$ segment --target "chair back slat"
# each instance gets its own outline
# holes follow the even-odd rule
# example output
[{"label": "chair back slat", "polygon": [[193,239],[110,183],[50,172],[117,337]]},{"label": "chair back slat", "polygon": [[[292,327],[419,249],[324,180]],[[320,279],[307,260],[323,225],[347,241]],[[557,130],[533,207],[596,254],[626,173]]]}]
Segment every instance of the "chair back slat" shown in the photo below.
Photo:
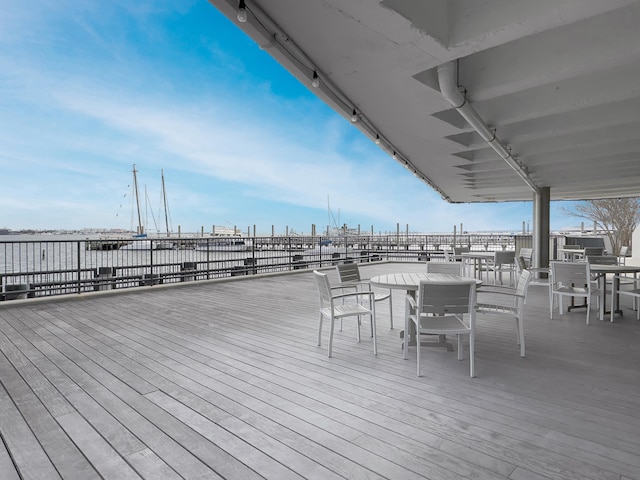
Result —
[{"label": "chair back slat", "polygon": [[316,280],[321,301],[322,304],[327,303],[331,303],[331,289],[328,277],[326,274],[314,270],[313,273]]},{"label": "chair back slat", "polygon": [[419,288],[418,303],[418,312],[422,314],[447,315],[448,314],[462,314],[472,312],[474,303],[471,299],[475,290],[475,283],[445,282],[428,282],[422,281]]},{"label": "chair back slat", "polygon": [[460,262],[438,262],[430,261],[426,263],[426,269],[427,273],[438,273],[458,275],[462,275],[462,268],[463,264]]},{"label": "chair back slat", "polygon": [[355,282],[359,282],[361,279],[358,265],[354,263],[350,264],[340,264],[336,266],[340,282],[344,283]]},{"label": "chair back slat", "polygon": [[531,279],[532,273],[528,270],[524,268],[521,272],[516,285],[516,295],[523,295],[526,299],[527,292]]},{"label": "chair back slat", "polygon": [[554,284],[569,287],[573,285],[577,287],[588,285],[591,280],[590,275],[589,262],[560,262],[554,261],[551,262],[552,280]]},{"label": "chair back slat", "polygon": [[604,252],[604,248],[600,247],[585,247],[584,250],[584,255],[585,257],[592,256],[602,256]]},{"label": "chair back slat", "polygon": [[524,247],[520,248],[519,255],[519,256],[523,258],[529,267],[531,261],[533,257],[533,249]]},{"label": "chair back slat", "polygon": [[494,261],[495,265],[499,265],[514,264],[515,262],[515,251],[496,251],[494,254]]},{"label": "chair back slat", "polygon": [[587,260],[590,264],[611,265],[618,265],[618,257],[614,256],[596,255],[588,255]]},{"label": "chair back slat", "polygon": [[467,246],[464,246],[460,247],[454,247],[454,255],[457,257],[461,255],[463,253],[468,253],[470,252],[470,248]]}]

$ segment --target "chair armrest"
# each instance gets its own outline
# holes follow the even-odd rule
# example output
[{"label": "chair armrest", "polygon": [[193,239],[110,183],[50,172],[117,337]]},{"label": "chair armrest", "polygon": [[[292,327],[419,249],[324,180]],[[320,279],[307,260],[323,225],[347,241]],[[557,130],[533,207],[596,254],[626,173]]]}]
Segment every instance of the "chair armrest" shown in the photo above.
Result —
[{"label": "chair armrest", "polygon": [[[523,294],[518,294],[514,291],[507,292],[505,291],[501,291],[495,290],[497,291],[484,291],[484,293],[485,293],[493,295],[500,295],[508,297],[525,299],[526,298]],[[477,293],[483,293],[482,291],[481,291]]]},{"label": "chair armrest", "polygon": [[[513,298],[513,299],[520,298],[524,300],[526,303],[527,297],[525,297],[525,296],[515,292],[511,292],[490,291],[486,292],[485,293],[492,295],[497,295],[499,296]],[[482,302],[478,301],[477,304],[482,304]],[[477,292],[480,293],[482,292]],[[478,299],[479,301],[479,296]]]},{"label": "chair armrest", "polygon": [[357,289],[358,285],[354,283],[350,282],[343,282],[345,283],[341,283],[331,286],[331,290],[336,290],[349,288],[353,288]]},{"label": "chair armrest", "polygon": [[356,288],[360,286],[368,286],[370,290],[370,282],[367,280],[361,280],[359,281],[351,281],[341,282],[337,284],[338,288]]},{"label": "chair armrest", "polygon": [[482,285],[477,288],[478,295],[480,293],[515,293],[517,289],[510,287],[506,286],[494,285]]},{"label": "chair armrest", "polygon": [[367,291],[356,291],[358,292],[353,292],[340,294],[336,295],[332,295],[331,299],[339,299],[351,297],[366,296],[370,297],[372,300],[375,294],[373,292]]},{"label": "chair armrest", "polygon": [[417,307],[416,299],[411,295],[407,294],[406,297],[406,301],[409,302],[411,308],[414,309]]}]

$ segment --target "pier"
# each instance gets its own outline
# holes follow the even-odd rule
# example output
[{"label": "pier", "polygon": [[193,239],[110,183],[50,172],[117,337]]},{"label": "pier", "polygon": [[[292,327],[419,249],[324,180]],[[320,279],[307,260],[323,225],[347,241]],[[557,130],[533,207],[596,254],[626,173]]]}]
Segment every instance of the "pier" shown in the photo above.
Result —
[{"label": "pier", "polygon": [[0,301],[136,287],[320,268],[345,263],[367,263],[387,261],[413,262],[444,258],[444,250],[453,248],[453,244],[469,246],[472,250],[489,251],[531,245],[531,236],[479,235],[359,235],[350,237],[330,238],[319,236],[288,236],[242,237],[245,246],[238,250],[211,250],[213,237],[126,239],[102,239],[26,241],[0,242]]}]

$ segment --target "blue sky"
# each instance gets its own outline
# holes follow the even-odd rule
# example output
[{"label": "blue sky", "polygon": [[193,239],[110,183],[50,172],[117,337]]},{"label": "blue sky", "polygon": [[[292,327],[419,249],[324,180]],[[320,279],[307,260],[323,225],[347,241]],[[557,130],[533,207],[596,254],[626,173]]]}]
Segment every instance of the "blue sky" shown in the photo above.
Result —
[{"label": "blue sky", "polygon": [[[164,172],[172,229],[190,233],[216,225],[238,226],[243,232],[255,224],[258,233],[284,233],[286,228],[309,234],[313,223],[320,230],[328,226],[328,198],[336,221],[367,231],[395,231],[396,224],[415,232],[448,232],[462,223],[465,230],[519,230],[532,219],[532,203],[450,205],[379,149],[346,120],[327,107],[205,0],[132,1],[4,0],[0,22],[0,227],[49,229],[132,228],[131,169],[136,164],[141,194],[150,232],[162,227],[161,168]],[[579,219],[562,216],[559,204],[552,204],[552,230],[580,223]]]}]

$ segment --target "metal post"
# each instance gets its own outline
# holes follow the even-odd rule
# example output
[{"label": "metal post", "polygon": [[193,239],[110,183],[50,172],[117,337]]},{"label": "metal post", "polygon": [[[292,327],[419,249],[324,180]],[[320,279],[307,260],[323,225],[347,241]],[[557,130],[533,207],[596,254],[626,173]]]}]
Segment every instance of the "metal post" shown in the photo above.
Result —
[{"label": "metal post", "polygon": [[550,254],[549,250],[550,244],[550,187],[544,187],[539,189],[539,193],[534,194],[534,225],[533,230],[534,250],[533,267],[549,267]]},{"label": "metal post", "polygon": [[[81,293],[81,266],[80,241],[78,241],[77,243],[76,241],[77,255],[77,282],[78,280],[77,287],[77,294]],[[27,284],[27,288],[29,287]]]}]

